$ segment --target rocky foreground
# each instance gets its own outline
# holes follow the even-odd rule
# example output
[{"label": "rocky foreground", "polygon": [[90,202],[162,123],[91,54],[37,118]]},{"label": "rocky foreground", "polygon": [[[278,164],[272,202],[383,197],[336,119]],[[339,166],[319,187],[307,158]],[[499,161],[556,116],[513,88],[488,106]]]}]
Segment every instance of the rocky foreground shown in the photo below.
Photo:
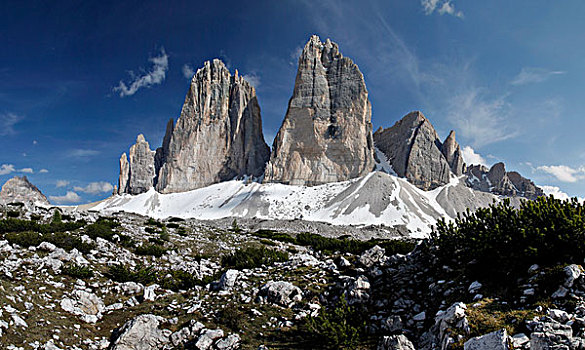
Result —
[{"label": "rocky foreground", "polygon": [[17,204],[3,206],[0,224],[0,341],[5,349],[267,349],[275,348],[426,349],[585,349],[585,277],[582,266],[572,264],[552,270],[533,265],[517,281],[514,294],[500,291],[509,287],[483,283],[462,271],[460,266],[443,264],[432,245],[403,241],[357,241],[322,237],[309,233],[287,234],[271,230],[246,231],[241,229],[235,219],[229,226],[170,218],[159,221],[121,212],[106,219],[95,213],[62,213],[57,209],[27,209]]}]

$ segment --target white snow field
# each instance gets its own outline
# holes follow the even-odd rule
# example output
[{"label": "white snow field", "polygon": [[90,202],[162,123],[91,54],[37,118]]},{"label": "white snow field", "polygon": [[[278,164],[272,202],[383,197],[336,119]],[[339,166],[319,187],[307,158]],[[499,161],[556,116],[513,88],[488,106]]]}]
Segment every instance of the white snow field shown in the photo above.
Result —
[{"label": "white snow field", "polygon": [[497,196],[472,190],[455,177],[449,184],[428,192],[420,190],[405,180],[377,170],[364,177],[347,181],[310,187],[278,184],[273,183],[263,184],[247,180],[233,180],[186,192],[170,194],[160,194],[153,189],[140,195],[116,195],[85,208],[106,213],[122,211],[145,215],[159,219],[170,217],[191,218],[209,220],[231,217],[290,220],[299,219],[331,223],[337,225],[384,225],[388,226],[405,225],[411,232],[412,237],[425,237],[439,218],[450,219],[468,208],[472,210],[489,205]]}]

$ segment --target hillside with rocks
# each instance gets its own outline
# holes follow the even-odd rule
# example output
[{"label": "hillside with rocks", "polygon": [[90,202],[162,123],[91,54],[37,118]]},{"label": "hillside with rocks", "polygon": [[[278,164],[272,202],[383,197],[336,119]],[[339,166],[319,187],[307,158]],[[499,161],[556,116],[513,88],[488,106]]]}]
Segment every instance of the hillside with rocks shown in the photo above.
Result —
[{"label": "hillside with rocks", "polygon": [[[580,203],[540,198],[536,203],[526,202],[515,210],[506,202],[456,220],[454,224],[439,223],[428,241],[374,239],[363,241],[343,237],[328,238],[312,233],[243,228],[236,220],[226,223],[171,218],[159,220],[121,212],[107,217],[70,208],[26,208],[12,204],[0,207],[0,282],[2,305],[0,316],[0,343],[7,349],[299,349],[496,349],[582,349],[585,343],[585,274],[578,262],[585,258],[582,242],[574,239],[582,232],[583,209]],[[513,222],[525,223],[511,230],[501,231],[499,225],[508,227]],[[551,233],[540,242],[535,238],[544,231]],[[518,249],[529,244],[532,250]]]}]

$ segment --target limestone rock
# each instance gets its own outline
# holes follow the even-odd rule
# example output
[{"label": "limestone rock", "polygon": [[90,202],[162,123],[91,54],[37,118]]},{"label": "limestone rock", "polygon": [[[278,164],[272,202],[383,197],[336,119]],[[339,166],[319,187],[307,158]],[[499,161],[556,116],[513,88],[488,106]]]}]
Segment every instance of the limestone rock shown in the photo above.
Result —
[{"label": "limestone rock", "polygon": [[163,346],[169,343],[169,338],[171,331],[159,329],[159,325],[165,320],[163,318],[149,314],[145,314],[136,317],[125,323],[120,329],[114,341],[110,344],[110,349],[115,350],[151,350],[163,348]]},{"label": "limestone rock", "polygon": [[155,175],[154,184],[158,184],[158,178],[160,170],[167,160],[169,155],[169,150],[170,142],[172,134],[174,127],[174,122],[172,118],[167,122],[165,135],[163,141],[162,146],[156,149],[155,154],[154,162],[155,170]]},{"label": "limestone rock", "polygon": [[260,290],[260,295],[266,297],[268,302],[280,305],[284,307],[288,307],[292,304],[301,300],[302,298],[302,291],[297,287],[289,282],[281,281],[268,281]]},{"label": "limestone rock", "polygon": [[378,346],[378,350],[415,350],[414,344],[405,336],[401,334],[399,335],[384,336],[379,345]]},{"label": "limestone rock", "polygon": [[263,174],[266,161],[268,160],[270,151],[263,138],[260,109],[254,88],[236,72],[232,75],[221,60],[215,59],[211,62],[205,62],[204,66],[194,75],[179,118],[171,133],[168,127],[158,161],[165,161],[160,167],[156,187],[158,191],[165,193],[188,191],[244,175],[259,176]]},{"label": "limestone rock", "polygon": [[0,203],[9,203],[13,202],[30,203],[45,205],[50,205],[48,200],[37,187],[30,183],[26,176],[18,177],[20,176],[15,176],[7,181],[2,187],[0,194]]},{"label": "limestone rock", "polygon": [[123,153],[120,158],[119,162],[120,170],[118,184],[118,194],[128,193],[129,192],[128,187],[128,183],[130,175],[130,167],[126,153]]},{"label": "limestone rock", "polygon": [[313,35],[305,46],[301,54],[293,94],[289,102],[288,109],[282,125],[274,141],[273,150],[265,174],[264,182],[276,182],[295,185],[315,185],[345,180],[362,176],[373,170],[375,165],[371,118],[371,108],[366,87],[362,73],[354,62],[340,53],[337,45],[328,39],[323,43],[318,36]]},{"label": "limestone rock", "polygon": [[142,134],[137,136],[136,144],[131,147],[129,155],[130,174],[128,184],[128,191],[132,194],[138,194],[146,192],[153,187],[153,180],[155,175],[154,170],[154,152],[151,150],[149,145]]},{"label": "limestone rock", "polygon": [[102,316],[102,314],[105,310],[105,303],[97,296],[95,294],[80,290],[76,290],[72,293],[71,298],[64,298],[60,304],[62,309],[80,317],[84,322],[91,323],[96,323]]},{"label": "limestone rock", "polygon": [[473,338],[464,343],[464,350],[509,350],[508,341],[508,337],[506,329],[502,329],[497,331],[481,336]]},{"label": "limestone rock", "polygon": [[462,154],[460,146],[457,142],[455,138],[455,131],[452,130],[444,142],[443,142],[441,150],[445,158],[450,166],[451,170],[454,174],[458,176],[462,175],[465,171],[465,165]]},{"label": "limestone rock", "polygon": [[500,162],[495,164],[489,169],[482,165],[472,165],[467,168],[466,174],[466,182],[469,187],[480,191],[489,192],[497,195],[512,196],[518,196],[530,199],[534,199],[545,194],[542,189],[538,187],[530,180],[523,177],[517,172],[507,172],[503,163]]},{"label": "limestone rock", "polygon": [[456,170],[460,167],[462,160],[457,151],[458,146],[454,139],[454,133],[447,138],[447,145],[444,149],[433,126],[421,112],[417,111],[408,114],[390,128],[377,130],[374,136],[375,145],[387,156],[388,161],[392,166],[397,175],[403,177],[416,186],[424,190],[430,190],[448,183],[450,178],[451,165],[443,154],[443,150],[448,153]]}]

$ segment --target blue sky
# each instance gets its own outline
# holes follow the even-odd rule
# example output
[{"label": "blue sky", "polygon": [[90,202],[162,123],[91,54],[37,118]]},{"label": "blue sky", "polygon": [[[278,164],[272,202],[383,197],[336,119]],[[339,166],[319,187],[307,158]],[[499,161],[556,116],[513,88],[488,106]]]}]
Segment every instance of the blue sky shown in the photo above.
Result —
[{"label": "blue sky", "polygon": [[190,81],[186,76],[207,60],[219,57],[255,84],[261,108],[266,139],[270,144],[282,121],[293,87],[299,50],[313,33],[337,42],[343,54],[352,58],[364,74],[373,108],[373,128],[390,126],[410,111],[420,110],[432,121],[442,138],[453,128],[469,159],[492,164],[500,160],[541,185],[555,186],[572,196],[585,197],[585,129],[583,84],[585,80],[585,1],[541,1],[387,0],[375,1],[237,1],[173,2],[145,1],[44,1],[1,2],[0,14],[0,182],[16,175],[25,175],[56,203],[84,203],[106,197],[117,182],[119,156],[143,133],[153,149],[161,144],[167,119],[178,117]]}]

